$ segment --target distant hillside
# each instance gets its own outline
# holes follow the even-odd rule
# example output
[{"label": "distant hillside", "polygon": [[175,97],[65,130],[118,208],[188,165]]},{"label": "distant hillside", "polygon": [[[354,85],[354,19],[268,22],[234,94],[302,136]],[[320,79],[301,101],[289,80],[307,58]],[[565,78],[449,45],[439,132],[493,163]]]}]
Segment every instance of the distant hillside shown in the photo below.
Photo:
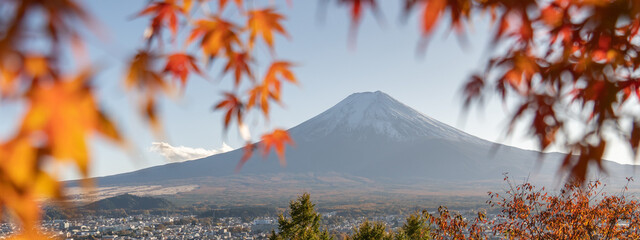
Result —
[{"label": "distant hillside", "polygon": [[139,210],[162,209],[171,209],[175,207],[175,205],[169,201],[161,198],[148,197],[144,197],[127,194],[117,196],[103,199],[86,205],[85,208],[95,210],[112,210],[116,209],[133,210]]}]

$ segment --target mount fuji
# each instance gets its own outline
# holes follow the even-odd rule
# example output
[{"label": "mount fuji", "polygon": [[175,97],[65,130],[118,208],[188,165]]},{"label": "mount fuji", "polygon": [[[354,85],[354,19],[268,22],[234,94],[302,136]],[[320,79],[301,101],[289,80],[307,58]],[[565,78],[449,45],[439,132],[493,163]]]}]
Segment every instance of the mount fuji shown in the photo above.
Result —
[{"label": "mount fuji", "polygon": [[[195,160],[152,167],[132,172],[103,177],[95,179],[99,186],[115,186],[197,184],[201,192],[211,188],[211,184],[218,186],[229,186],[236,184],[246,187],[277,189],[289,187],[299,189],[363,189],[367,186],[399,186],[406,187],[412,184],[423,186],[474,186],[492,183],[502,184],[503,173],[507,172],[514,177],[527,177],[547,181],[555,180],[560,161],[565,155],[558,153],[540,153],[490,142],[473,136],[425,115],[381,92],[354,93],[324,112],[288,130],[295,143],[295,147],[287,147],[286,153],[287,165],[282,167],[273,153],[265,157],[255,156],[244,165],[238,173],[234,171],[245,150],[240,149]],[[607,170],[629,169],[617,163],[606,161]],[[538,161],[542,155],[545,161]],[[451,189],[439,189],[445,192]]]}]

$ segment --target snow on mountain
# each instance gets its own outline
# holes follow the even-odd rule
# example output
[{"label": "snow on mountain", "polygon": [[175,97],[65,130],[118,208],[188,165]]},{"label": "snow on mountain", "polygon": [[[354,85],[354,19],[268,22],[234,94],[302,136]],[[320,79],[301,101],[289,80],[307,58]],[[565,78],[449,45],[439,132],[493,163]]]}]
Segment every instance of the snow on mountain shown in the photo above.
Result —
[{"label": "snow on mountain", "polygon": [[360,139],[372,133],[388,137],[397,141],[409,141],[427,138],[435,139],[439,138],[464,142],[470,142],[486,144],[489,143],[429,117],[396,100],[385,93],[378,91],[370,92],[354,93],[331,108],[313,118],[290,130],[292,134],[300,139],[313,139],[334,134],[356,136],[360,136]]}]

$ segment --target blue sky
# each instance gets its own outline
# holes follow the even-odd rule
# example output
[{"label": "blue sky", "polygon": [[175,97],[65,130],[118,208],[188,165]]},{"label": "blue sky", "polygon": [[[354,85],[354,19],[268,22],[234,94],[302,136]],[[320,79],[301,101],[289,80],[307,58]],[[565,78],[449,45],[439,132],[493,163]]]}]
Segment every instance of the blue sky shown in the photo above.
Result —
[{"label": "blue sky", "polygon": [[[318,1],[293,1],[293,7],[283,4],[277,8],[286,15],[285,27],[292,38],[276,38],[276,58],[289,60],[298,64],[294,71],[301,83],[297,86],[286,86],[283,90],[284,107],[274,107],[269,121],[256,114],[249,116],[248,120],[255,140],[260,133],[275,127],[290,128],[326,110],[350,94],[356,92],[380,90],[427,115],[479,137],[527,149],[535,149],[535,143],[524,136],[522,126],[510,140],[502,138],[508,115],[505,106],[494,98],[479,111],[471,111],[465,119],[461,113],[462,105],[460,87],[474,70],[482,69],[491,32],[486,18],[477,18],[468,37],[469,46],[462,48],[454,33],[446,34],[446,23],[442,23],[421,57],[418,50],[420,34],[415,13],[406,23],[400,22],[401,3],[396,1],[380,1],[384,20],[378,21],[367,11],[358,31],[355,47],[349,44],[349,21],[346,8],[330,3],[322,21],[318,17],[321,10]],[[166,163],[164,157],[149,151],[152,142],[157,141],[135,112],[135,100],[123,91],[122,79],[127,61],[143,43],[142,34],[148,23],[149,18],[133,18],[147,1],[111,0],[107,1],[83,1],[89,11],[102,25],[105,37],[89,36],[88,41],[92,61],[103,67],[96,79],[103,105],[133,144],[132,150],[126,151],[100,139],[93,139],[92,144],[94,164],[91,169],[92,176],[108,175]],[[219,79],[219,71],[214,68],[209,72],[213,79],[191,78],[182,98],[163,99],[161,112],[167,139],[159,139],[172,145],[206,149],[221,148],[223,141],[235,148],[244,145],[233,127],[225,135],[221,113],[211,111],[212,107],[220,98],[220,92],[231,89],[230,78]],[[0,120],[4,123],[0,127],[0,137],[7,137],[22,110],[20,106],[0,105]],[[608,153],[607,159],[630,163],[629,150],[618,142]],[[264,46],[257,50],[258,63],[262,69],[272,57]]]}]

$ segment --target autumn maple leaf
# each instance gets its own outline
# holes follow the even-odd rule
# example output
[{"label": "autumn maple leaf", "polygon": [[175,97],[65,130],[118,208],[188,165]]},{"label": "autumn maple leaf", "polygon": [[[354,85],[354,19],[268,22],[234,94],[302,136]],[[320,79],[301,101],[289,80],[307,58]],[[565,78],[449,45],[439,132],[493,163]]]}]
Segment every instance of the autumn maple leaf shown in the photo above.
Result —
[{"label": "autumn maple leaf", "polygon": [[[23,134],[6,142],[0,143],[0,176],[2,176],[2,181],[0,181],[0,202],[4,205],[5,209],[10,209],[22,222],[22,227],[28,227],[28,229],[33,229],[41,216],[40,205],[43,197],[61,199],[62,195],[61,184],[48,173],[38,167],[43,159],[40,155],[44,152],[32,145],[32,140],[27,136]],[[47,239],[42,236],[27,230],[24,236],[11,236],[17,239]]]},{"label": "autumn maple leaf", "polygon": [[250,159],[253,154],[254,149],[255,151],[256,145],[249,142],[247,142],[243,148],[244,150],[244,152],[241,159],[236,166],[235,172],[239,172],[245,163]]},{"label": "autumn maple leaf", "polygon": [[167,63],[164,69],[164,73],[171,73],[174,77],[179,78],[183,87],[185,86],[190,70],[195,72],[201,75],[201,72],[198,67],[195,59],[193,56],[183,53],[174,53],[169,56]]},{"label": "autumn maple leaf", "polygon": [[235,94],[227,92],[222,95],[224,95],[224,100],[218,103],[214,108],[215,110],[220,109],[227,109],[225,116],[224,125],[225,129],[227,129],[231,119],[235,115],[238,122],[241,123],[244,109],[244,104],[237,98]]},{"label": "autumn maple leaf", "polygon": [[249,43],[249,48],[253,48],[255,41],[257,35],[261,35],[263,39],[272,50],[273,48],[273,33],[274,31],[281,34],[286,37],[289,37],[286,31],[279,22],[285,19],[281,14],[276,13],[274,9],[270,8],[266,8],[266,9],[250,11],[247,25],[250,30]]},{"label": "autumn maple leaf", "polygon": [[104,133],[106,137],[118,142],[122,140],[115,127],[98,108],[96,100],[87,82],[91,74],[88,70],[69,80],[56,81],[52,86],[36,85],[28,94],[31,104],[20,129],[22,134],[34,134],[41,131],[47,135],[46,147],[53,157],[57,159],[74,161],[84,176],[88,174],[89,153],[86,139],[92,132]]},{"label": "autumn maple leaf", "polygon": [[224,68],[223,73],[227,73],[229,71],[234,70],[234,82],[235,86],[239,86],[243,73],[250,77],[249,78],[253,80],[253,75],[252,75],[250,66],[248,64],[252,59],[249,53],[244,52],[240,53],[231,52],[228,56],[228,61]]},{"label": "autumn maple leaf", "polygon": [[37,173],[37,150],[25,136],[21,138],[15,138],[7,142],[0,143],[0,176],[2,176],[2,181],[0,181],[0,203],[3,203],[4,208],[13,210],[23,223],[29,227],[33,226],[39,218],[40,213],[37,203],[34,198],[26,194],[32,194],[33,184],[32,186],[33,179]]},{"label": "autumn maple leaf", "polygon": [[271,64],[271,65],[269,69],[265,78],[265,81],[276,81],[278,77],[278,75],[282,75],[282,77],[286,80],[292,83],[297,83],[297,81],[293,73],[290,69],[291,67],[295,66],[293,63],[285,61],[276,61]]},{"label": "autumn maple leaf", "polygon": [[249,91],[249,100],[246,108],[251,108],[259,103],[260,106],[264,115],[268,117],[269,107],[268,99],[272,99],[277,102],[280,102],[281,96],[281,88],[282,82],[281,78],[291,83],[297,83],[296,77],[290,69],[293,65],[292,63],[284,61],[277,61],[272,63],[265,76],[261,84],[256,86]]},{"label": "autumn maple leaf", "polygon": [[195,26],[187,40],[187,44],[188,44],[199,38],[201,38],[200,44],[203,54],[211,59],[215,57],[219,54],[220,50],[224,50],[225,53],[229,53],[234,51],[234,47],[242,46],[242,43],[238,35],[240,28],[234,24],[217,17],[213,17],[210,19],[204,19],[198,20],[195,24]]},{"label": "autumn maple leaf", "polygon": [[268,100],[269,100],[270,93],[267,87],[262,84],[261,84],[254,87],[250,90],[249,91],[248,96],[249,94],[249,99],[247,103],[247,108],[249,109],[255,106],[260,106],[264,115],[268,117],[269,108],[269,104]]},{"label": "autumn maple leaf", "polygon": [[284,61],[277,61],[272,64],[268,70],[263,82],[264,86],[268,89],[270,93],[275,100],[280,101],[281,90],[281,86],[282,78],[286,81],[293,83],[297,83],[296,77],[290,69],[293,65],[292,63]]},{"label": "autumn maple leaf", "polygon": [[447,6],[447,0],[434,0],[430,1],[426,1],[425,8],[423,12],[422,26],[423,30],[423,34],[426,35],[430,34],[433,30],[436,24],[439,20],[441,15],[444,11]]},{"label": "autumn maple leaf", "polygon": [[157,60],[157,56],[155,54],[145,51],[141,51],[137,54],[136,54],[130,63],[127,75],[125,79],[125,87],[130,88],[136,86],[141,89],[147,89],[151,91],[163,90],[168,91],[168,87],[167,87],[163,78],[154,68],[155,61]]},{"label": "autumn maple leaf", "polygon": [[160,122],[157,115],[157,109],[155,97],[157,93],[162,92],[168,93],[171,89],[166,83],[162,76],[154,68],[157,55],[144,51],[140,51],[130,63],[129,68],[125,82],[125,86],[129,89],[136,87],[138,91],[142,92],[144,95],[140,100],[139,107],[139,111],[141,115],[146,117],[156,134],[160,134],[161,130],[160,126]]},{"label": "autumn maple leaf", "polygon": [[279,129],[275,129],[274,131],[268,134],[263,135],[262,138],[263,155],[265,156],[269,153],[271,148],[275,148],[276,153],[282,166],[286,166],[285,151],[285,144],[293,145],[294,143],[289,135],[286,130]]},{"label": "autumn maple leaf", "polygon": [[184,9],[173,1],[164,1],[160,2],[154,2],[150,4],[150,6],[140,12],[137,16],[153,15],[150,28],[151,32],[149,36],[150,39],[159,34],[163,24],[167,24],[173,36],[175,37],[177,33],[178,27],[178,13],[184,14]]}]

